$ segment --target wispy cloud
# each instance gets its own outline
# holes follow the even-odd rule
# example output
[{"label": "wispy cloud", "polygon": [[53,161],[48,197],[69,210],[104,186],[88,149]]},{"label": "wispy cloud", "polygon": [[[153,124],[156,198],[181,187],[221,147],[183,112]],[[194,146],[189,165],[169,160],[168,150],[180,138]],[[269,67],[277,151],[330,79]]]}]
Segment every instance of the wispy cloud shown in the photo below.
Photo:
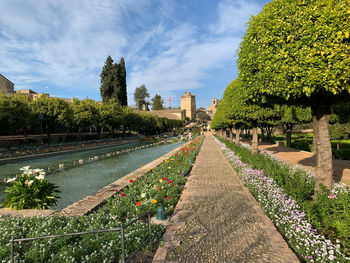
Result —
[{"label": "wispy cloud", "polygon": [[[170,94],[176,91],[206,88],[206,79],[215,77],[215,71],[229,65],[233,67],[235,50],[237,49],[244,27],[251,14],[257,13],[262,6],[253,2],[238,0],[224,0],[217,4],[217,18],[215,22],[204,26],[181,20],[178,15],[181,6],[186,5],[186,1],[178,2],[167,0],[154,1],[144,0],[92,0],[86,1],[58,0],[38,0],[34,1],[12,0],[0,0],[0,72],[9,77],[15,84],[17,88],[33,88],[41,92],[52,92],[63,97],[70,96],[99,98],[99,75],[106,57],[110,54],[117,62],[122,55],[126,59],[128,82],[128,91],[131,99],[134,89],[141,84],[146,84],[151,94],[159,93]],[[49,90],[44,88],[49,85]]]}]

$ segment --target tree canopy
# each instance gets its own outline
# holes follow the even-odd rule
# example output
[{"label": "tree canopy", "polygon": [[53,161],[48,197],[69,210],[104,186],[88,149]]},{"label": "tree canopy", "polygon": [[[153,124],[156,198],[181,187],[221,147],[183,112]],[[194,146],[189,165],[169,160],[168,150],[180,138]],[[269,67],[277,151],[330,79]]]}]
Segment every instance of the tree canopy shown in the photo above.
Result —
[{"label": "tree canopy", "polygon": [[316,173],[317,180],[316,185],[317,191],[320,183],[325,184],[329,190],[332,186],[333,180],[332,155],[328,127],[332,104],[341,100],[348,100],[350,93],[350,28],[349,15],[350,1],[318,0],[274,0],[266,5],[260,14],[250,19],[246,33],[240,46],[238,63],[240,76],[248,100],[254,103],[284,103],[297,104],[305,106],[311,106],[316,147],[317,166]]},{"label": "tree canopy", "polygon": [[101,84],[100,91],[103,102],[106,102],[113,98],[115,98],[119,104],[123,106],[127,106],[126,71],[124,58],[122,57],[119,64],[113,63],[113,59],[109,56],[108,56],[105,63],[100,75],[101,79]]},{"label": "tree canopy", "polygon": [[139,110],[142,110],[142,106],[148,104],[146,100],[146,98],[149,98],[150,96],[145,85],[143,83],[141,86],[136,88],[134,94],[134,99]]},{"label": "tree canopy", "polygon": [[156,94],[152,99],[152,110],[162,110],[164,109],[163,104],[163,102],[161,96],[158,94]]}]

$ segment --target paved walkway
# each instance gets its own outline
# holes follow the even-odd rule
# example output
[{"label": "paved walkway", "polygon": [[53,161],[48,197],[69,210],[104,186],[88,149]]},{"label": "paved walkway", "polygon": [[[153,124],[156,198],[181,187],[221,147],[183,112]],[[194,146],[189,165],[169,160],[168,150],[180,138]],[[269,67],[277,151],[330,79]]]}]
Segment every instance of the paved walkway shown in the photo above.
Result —
[{"label": "paved walkway", "polygon": [[234,170],[218,148],[210,134],[205,140],[191,173],[177,207],[165,234],[165,246],[157,250],[153,263],[166,262],[188,262],[192,263],[201,262],[205,263],[246,262],[299,262],[284,240],[267,217],[258,206],[255,200],[242,184]]},{"label": "paved walkway", "polygon": [[[266,150],[274,154],[278,158],[292,164],[298,164],[306,167],[307,168],[315,170],[316,164],[316,157],[314,153],[309,152],[287,147],[264,143],[259,146],[259,150]],[[350,186],[350,161],[344,160],[333,160],[334,176],[335,181],[343,183]]]}]

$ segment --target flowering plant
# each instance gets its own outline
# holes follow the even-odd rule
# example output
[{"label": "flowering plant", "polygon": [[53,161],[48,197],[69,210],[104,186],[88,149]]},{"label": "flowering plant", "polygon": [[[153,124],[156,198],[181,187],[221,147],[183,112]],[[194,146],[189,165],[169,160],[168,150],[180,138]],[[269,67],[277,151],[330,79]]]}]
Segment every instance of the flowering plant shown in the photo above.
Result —
[{"label": "flowering plant", "polygon": [[[240,157],[223,143],[218,140],[216,140],[220,148],[240,175],[244,183],[259,203],[262,208],[279,230],[286,238],[289,244],[299,255],[304,261],[310,262],[346,262],[350,259],[347,255],[348,251],[349,225],[345,223],[349,221],[348,205],[349,196],[347,191],[337,186],[335,191],[330,195],[322,192],[317,195],[317,199],[326,199],[321,202],[318,201],[311,203],[304,200],[302,208],[299,203],[294,200],[292,196],[297,197],[301,200],[302,195],[297,193],[297,189],[303,189],[304,186],[296,187],[295,191],[290,190],[289,181],[292,180],[288,175],[284,180],[288,182],[280,182],[277,177],[272,176],[268,174],[269,170],[266,165],[264,169],[253,169],[250,164],[255,162],[243,163]],[[317,226],[320,230],[316,229],[309,221],[316,222],[328,221],[332,222],[332,220],[339,225],[337,229],[333,226],[326,228],[333,233],[325,233],[321,225]],[[323,213],[319,219],[312,219],[316,215],[305,210],[310,203],[310,208]],[[303,181],[305,185],[309,182],[312,186],[312,181],[307,174]],[[239,147],[230,145],[235,151],[240,152]],[[329,217],[329,210],[334,218]],[[302,176],[299,174],[292,174],[292,176]],[[340,205],[344,207],[339,209]],[[336,218],[336,212],[339,216]],[[254,155],[256,159],[258,155]],[[334,239],[333,243],[330,239]]]},{"label": "flowering plant", "polygon": [[8,193],[5,199],[5,207],[13,209],[47,209],[51,207],[56,204],[59,192],[58,188],[59,187],[45,179],[45,173],[43,169],[30,169],[30,166],[26,166],[21,169],[22,173],[18,179],[7,180],[13,182],[13,185],[9,187],[4,191]]}]

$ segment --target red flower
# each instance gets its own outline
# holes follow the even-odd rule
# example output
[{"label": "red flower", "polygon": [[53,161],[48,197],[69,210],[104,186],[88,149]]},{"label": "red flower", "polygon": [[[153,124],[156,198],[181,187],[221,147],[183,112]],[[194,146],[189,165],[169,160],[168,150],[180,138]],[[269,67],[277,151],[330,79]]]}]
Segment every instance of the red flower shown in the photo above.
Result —
[{"label": "red flower", "polygon": [[170,179],[169,183],[173,183],[172,179],[171,181]]},{"label": "red flower", "polygon": [[139,200],[136,204],[136,206],[140,206],[141,204],[141,202]]},{"label": "red flower", "polygon": [[165,197],[168,199],[170,199],[170,196]]},{"label": "red flower", "polygon": [[184,163],[181,164],[184,165]]},{"label": "red flower", "polygon": [[158,190],[162,190],[162,188],[158,188]]},{"label": "red flower", "polygon": [[118,188],[117,190],[116,188],[115,192],[119,192]]},{"label": "red flower", "polygon": [[146,180],[143,181],[146,182]]},{"label": "red flower", "polygon": [[124,197],[125,195],[125,193],[122,193],[121,196]]},{"label": "red flower", "polygon": [[174,186],[174,184],[171,185]]},{"label": "red flower", "polygon": [[140,177],[136,177],[136,180],[140,179],[138,178]]},{"label": "red flower", "polygon": [[166,179],[165,177],[162,178],[164,182]]},{"label": "red flower", "polygon": [[131,183],[133,183],[133,180],[131,179],[128,181]]}]

